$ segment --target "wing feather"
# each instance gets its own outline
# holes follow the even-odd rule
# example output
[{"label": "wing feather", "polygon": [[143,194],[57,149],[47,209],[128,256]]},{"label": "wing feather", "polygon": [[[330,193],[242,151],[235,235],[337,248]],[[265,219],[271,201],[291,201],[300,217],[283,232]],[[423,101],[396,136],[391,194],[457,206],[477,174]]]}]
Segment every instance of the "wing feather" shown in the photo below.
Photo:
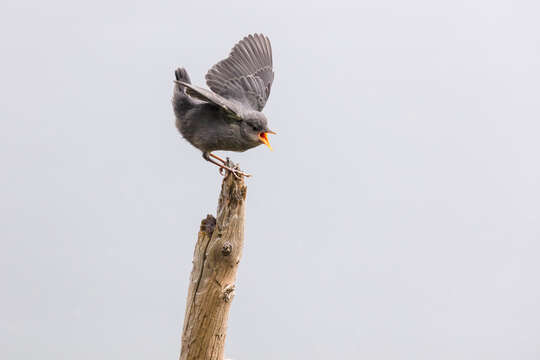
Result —
[{"label": "wing feather", "polygon": [[236,44],[231,51],[229,57],[219,62],[210,69],[206,76],[207,84],[212,91],[224,98],[238,101],[250,107],[255,110],[261,111],[264,107],[270,94],[271,86],[274,78],[271,43],[269,39],[264,35],[254,34],[246,37]]},{"label": "wing feather", "polygon": [[235,117],[239,117],[241,114],[241,110],[239,106],[236,101],[227,99],[209,90],[184,82],[178,81],[174,81],[177,83],[185,87],[187,95],[200,100],[211,103],[221,108],[229,114]]}]

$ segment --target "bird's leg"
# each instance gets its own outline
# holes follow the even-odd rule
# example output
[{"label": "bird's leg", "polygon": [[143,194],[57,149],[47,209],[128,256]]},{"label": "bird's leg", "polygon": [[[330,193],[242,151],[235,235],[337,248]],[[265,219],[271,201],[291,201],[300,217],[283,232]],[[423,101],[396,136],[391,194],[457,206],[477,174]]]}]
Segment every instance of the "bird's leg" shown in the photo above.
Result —
[{"label": "bird's leg", "polygon": [[[229,159],[228,157],[226,161],[221,158],[215,154],[209,153],[209,157],[210,156],[218,160],[224,164],[222,165],[228,166],[226,167],[231,167],[229,163]],[[223,176],[225,176],[224,169],[225,168],[220,167],[219,169],[219,173]]]},{"label": "bird's leg", "polygon": [[[227,161],[224,160],[218,156],[214,154],[210,153],[208,153],[208,155],[218,160],[224,164],[222,165],[229,166],[230,168],[228,161],[229,160],[227,157]],[[224,170],[220,165],[219,170],[220,175],[225,176],[224,172]],[[212,163],[214,163],[213,161]],[[204,158],[204,155],[203,156]]]},{"label": "bird's leg", "polygon": [[223,160],[223,159],[216,155],[211,153],[208,153],[209,155],[210,156],[226,165],[228,164],[228,161]]},{"label": "bird's leg", "polygon": [[[204,152],[203,154],[203,158],[208,161],[216,165],[220,168],[220,172],[221,174],[221,169],[223,169],[231,172],[235,177],[240,179],[242,175],[243,176],[250,177],[251,175],[243,172],[238,169],[234,164],[231,166],[229,161],[226,162],[220,158],[215,155],[214,155],[209,152]],[[219,163],[211,159],[210,156],[211,156],[218,159],[227,165],[224,165]]]}]

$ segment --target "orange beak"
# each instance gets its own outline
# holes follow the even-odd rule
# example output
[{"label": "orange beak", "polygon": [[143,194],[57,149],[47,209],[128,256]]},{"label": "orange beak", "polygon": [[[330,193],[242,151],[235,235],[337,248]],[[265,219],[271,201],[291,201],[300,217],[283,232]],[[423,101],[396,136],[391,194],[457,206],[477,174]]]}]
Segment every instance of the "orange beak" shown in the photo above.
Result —
[{"label": "orange beak", "polygon": [[270,144],[268,139],[267,134],[276,134],[275,132],[268,130],[270,131],[264,132],[259,133],[259,140],[272,150],[273,150]]}]

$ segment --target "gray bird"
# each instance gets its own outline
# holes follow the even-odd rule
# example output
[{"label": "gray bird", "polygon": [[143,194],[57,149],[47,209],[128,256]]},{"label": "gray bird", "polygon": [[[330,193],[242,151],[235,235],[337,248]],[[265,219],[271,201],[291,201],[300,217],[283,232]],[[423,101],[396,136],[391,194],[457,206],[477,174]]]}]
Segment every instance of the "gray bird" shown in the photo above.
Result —
[{"label": "gray bird", "polygon": [[244,38],[233,47],[229,56],[212,67],[206,75],[206,82],[210,90],[192,85],[186,70],[182,67],[175,71],[175,87],[172,101],[176,119],[176,126],[183,137],[194,146],[203,152],[203,158],[223,169],[230,171],[236,176],[250,176],[211,152],[219,150],[242,152],[262,144],[272,149],[268,140],[268,134],[276,134],[268,128],[266,117],[261,112],[268,99],[274,77],[272,66],[272,51],[269,39],[264,35],[254,34]]}]

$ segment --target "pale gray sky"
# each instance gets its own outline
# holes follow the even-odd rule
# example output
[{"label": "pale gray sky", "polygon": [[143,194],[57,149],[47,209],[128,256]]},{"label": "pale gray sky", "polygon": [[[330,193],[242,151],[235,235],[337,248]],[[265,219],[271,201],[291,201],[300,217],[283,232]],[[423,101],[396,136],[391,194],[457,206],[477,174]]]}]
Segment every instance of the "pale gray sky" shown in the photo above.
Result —
[{"label": "pale gray sky", "polygon": [[276,78],[265,113],[280,136],[271,137],[274,153],[263,147],[231,156],[255,177],[249,180],[245,250],[230,319],[226,353],[235,360],[342,359],[449,359],[540,359],[540,168],[538,159],[540,152],[540,5],[535,1],[277,1],[164,2],[112,1],[3,1],[0,9],[1,77],[0,179],[1,303],[0,354],[1,359],[175,359],[178,355],[192,252],[200,219],[214,211],[221,179],[214,167],[176,133],[170,101],[174,68],[185,65],[195,83],[202,85],[207,68],[227,55],[232,45],[248,33],[263,32],[273,43]]}]

